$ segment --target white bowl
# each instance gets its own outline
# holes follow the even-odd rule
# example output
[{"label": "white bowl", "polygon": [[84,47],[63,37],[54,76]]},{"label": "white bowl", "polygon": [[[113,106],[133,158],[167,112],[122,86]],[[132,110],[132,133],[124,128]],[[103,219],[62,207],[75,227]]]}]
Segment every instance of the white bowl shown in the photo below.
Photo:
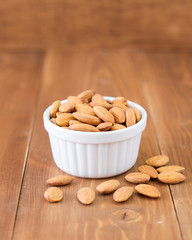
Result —
[{"label": "white bowl", "polygon": [[[147,113],[141,106],[128,100],[129,106],[135,107],[140,111],[142,118],[138,123],[125,129],[106,132],[82,132],[65,129],[55,125],[50,120],[49,114],[51,106],[46,109],[43,115],[44,122],[44,126],[48,133],[50,141],[53,157],[56,164],[60,169],[72,175],[87,178],[102,178],[114,176],[122,173],[130,169],[136,162],[139,150],[141,135],[146,126],[147,118]],[[105,97],[105,99],[112,100],[115,98],[110,97]],[[67,101],[65,100],[61,102]]]}]

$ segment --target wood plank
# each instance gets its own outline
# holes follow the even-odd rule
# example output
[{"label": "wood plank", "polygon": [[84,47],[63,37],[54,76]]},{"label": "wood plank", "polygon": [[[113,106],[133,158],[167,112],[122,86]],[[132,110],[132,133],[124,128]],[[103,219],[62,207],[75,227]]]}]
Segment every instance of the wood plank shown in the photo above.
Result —
[{"label": "wood plank", "polygon": [[0,203],[0,214],[1,218],[0,223],[0,233],[1,239],[11,239],[17,208],[22,180],[31,134],[33,123],[38,90],[40,82],[40,74],[42,63],[42,59],[43,55],[39,54],[0,54],[0,100],[1,104],[0,113],[1,117],[0,122],[1,129],[0,134],[0,144],[1,148],[0,157]]},{"label": "wood plank", "polygon": [[170,164],[175,164],[184,166],[186,169],[185,174],[187,178],[184,183],[170,186],[175,206],[183,236],[183,239],[190,240],[192,235],[192,202],[191,198],[192,194],[192,190],[191,186],[192,182],[192,177],[191,173],[192,167],[191,159],[192,159],[191,145],[192,139],[192,108],[191,110],[192,102],[192,74],[191,70],[192,62],[192,55],[174,54],[166,54],[168,55],[157,54],[152,57],[144,54],[140,54],[135,57],[135,63],[138,67],[139,78],[147,99],[150,104],[150,113],[154,122],[161,150],[163,154],[168,154],[170,157]]},{"label": "wood plank", "polygon": [[[100,239],[158,239],[182,239],[168,186],[166,186],[154,181],[150,182],[161,190],[161,198],[157,200],[148,199],[136,194],[127,202],[122,204],[115,203],[112,199],[112,195],[101,196],[96,192],[96,200],[93,205],[88,206],[84,206],[77,201],[76,197],[76,193],[81,186],[90,186],[94,189],[103,180],[85,179],[77,179],[73,184],[63,187],[64,194],[64,198],[60,203],[54,204],[50,204],[44,199],[43,194],[47,188],[46,181],[49,177],[62,173],[55,165],[52,158],[48,137],[43,127],[42,120],[42,115],[45,108],[55,99],[63,99],[72,94],[76,94],[83,90],[91,87],[103,94],[114,96],[123,95],[128,98],[139,103],[147,108],[145,97],[142,93],[135,68],[131,57],[127,59],[125,55],[115,53],[111,54],[61,53],[57,53],[51,52],[47,57],[43,80],[43,84],[37,111],[37,118],[32,139],[21,196],[15,228],[13,240],[32,239]],[[151,121],[149,115],[148,126],[143,135],[140,152],[137,164],[132,171],[137,169],[138,166],[143,163],[145,159],[159,153],[158,145]],[[130,185],[124,179],[125,173],[115,178],[120,180],[122,185]]]},{"label": "wood plank", "polygon": [[90,49],[97,48],[111,48],[142,47],[160,49],[192,49],[192,35],[191,31],[192,19],[191,11],[192,5],[191,1],[187,0],[183,1],[174,1],[168,0],[158,1],[148,0],[144,2],[140,0],[134,1],[110,1],[106,0],[100,1],[90,1],[86,0],[82,1],[76,0],[70,1],[66,0],[62,1],[54,1],[48,0],[36,1],[30,0],[26,1],[22,0],[9,0],[0,5],[0,11],[1,18],[0,25],[0,47],[9,49],[16,48],[34,49],[57,48],[73,49],[76,48]]}]

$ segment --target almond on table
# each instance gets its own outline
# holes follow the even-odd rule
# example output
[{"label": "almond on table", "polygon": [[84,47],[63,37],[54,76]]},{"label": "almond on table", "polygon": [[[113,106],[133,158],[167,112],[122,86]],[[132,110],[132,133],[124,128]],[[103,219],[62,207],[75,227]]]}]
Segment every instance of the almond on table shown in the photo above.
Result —
[{"label": "almond on table", "polygon": [[123,187],[122,187],[118,189],[114,192],[113,197],[114,201],[118,202],[122,202],[126,201],[130,198],[133,193],[133,189],[134,188],[125,186]]},{"label": "almond on table", "polygon": [[58,176],[57,176],[50,178],[47,180],[47,184],[57,186],[61,186],[66,185],[72,182],[75,178],[76,177],[64,175],[60,175]]},{"label": "almond on table", "polygon": [[125,179],[129,182],[137,184],[140,183],[145,183],[149,182],[150,178],[150,176],[146,174],[139,172],[132,172],[134,173],[130,173],[125,176]]},{"label": "almond on table", "polygon": [[154,167],[147,165],[143,165],[138,168],[138,170],[142,173],[144,173],[148,175],[152,178],[154,178],[154,179],[158,177],[158,173],[156,169]]},{"label": "almond on table", "polygon": [[136,186],[135,189],[137,192],[148,197],[154,198],[158,198],[160,197],[160,193],[158,189],[155,187],[151,185],[147,184],[140,184]]},{"label": "almond on table", "polygon": [[45,199],[50,202],[57,202],[61,201],[63,197],[63,193],[59,188],[55,187],[51,187],[47,189],[44,194]]},{"label": "almond on table", "polygon": [[119,186],[120,184],[121,183],[117,180],[109,180],[104,182],[103,182],[96,187],[97,191],[103,194],[108,194],[115,191]]},{"label": "almond on table", "polygon": [[184,170],[185,170],[185,168],[181,166],[173,165],[171,166],[166,166],[157,168],[157,171],[161,173],[162,172],[170,171],[175,172],[180,172]]},{"label": "almond on table", "polygon": [[88,187],[84,187],[84,188],[79,189],[77,193],[77,197],[80,202],[87,205],[92,204],[95,199],[95,193],[92,189]]},{"label": "almond on table", "polygon": [[165,155],[159,155],[152,157],[146,160],[146,164],[154,167],[160,167],[166,165],[169,161],[169,157]]},{"label": "almond on table", "polygon": [[159,181],[164,182],[162,183],[172,184],[176,184],[184,181],[186,178],[183,174],[176,172],[172,172],[167,171],[160,173],[158,176]]}]

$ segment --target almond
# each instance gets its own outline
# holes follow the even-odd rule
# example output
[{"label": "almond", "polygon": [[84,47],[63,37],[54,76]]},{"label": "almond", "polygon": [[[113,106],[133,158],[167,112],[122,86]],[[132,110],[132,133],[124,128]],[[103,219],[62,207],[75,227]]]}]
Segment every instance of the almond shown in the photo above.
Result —
[{"label": "almond", "polygon": [[116,104],[121,103],[128,107],[128,103],[126,99],[123,97],[117,97],[113,100],[113,104],[114,104],[118,103]]},{"label": "almond", "polygon": [[185,168],[181,166],[173,165],[171,166],[166,166],[158,168],[157,169],[158,172],[164,172],[168,171],[175,172],[179,172],[185,170]]},{"label": "almond", "polygon": [[126,112],[126,126],[129,127],[135,124],[136,123],[136,119],[135,114],[133,110],[134,109],[129,108]]},{"label": "almond", "polygon": [[108,122],[103,122],[105,123],[101,123],[96,127],[100,130],[98,131],[107,131],[112,127],[112,123]]},{"label": "almond", "polygon": [[47,189],[44,194],[45,199],[50,202],[57,202],[61,201],[63,197],[63,193],[59,188],[55,187],[51,187]]},{"label": "almond", "polygon": [[105,122],[111,122],[113,125],[115,121],[113,115],[105,108],[101,106],[96,106],[93,108],[96,115]]},{"label": "almond", "polygon": [[87,205],[93,203],[93,202],[95,199],[95,193],[92,189],[88,187],[84,187],[84,188],[79,189],[77,193],[77,197],[80,202]]},{"label": "almond", "polygon": [[63,113],[59,111],[56,113],[56,117],[57,117],[61,114]]},{"label": "almond", "polygon": [[150,178],[150,176],[146,174],[138,172],[133,172],[135,173],[130,173],[125,176],[125,179],[129,182],[137,184],[140,183],[145,183],[149,182]]},{"label": "almond", "polygon": [[69,102],[65,102],[61,104],[59,108],[59,111],[63,113],[70,113],[74,111],[74,104]]},{"label": "almond", "polygon": [[153,198],[158,198],[160,197],[160,193],[158,189],[155,187],[151,185],[147,184],[140,184],[136,186],[135,189],[137,192],[143,195]]},{"label": "almond", "polygon": [[74,96],[70,96],[67,98],[69,103],[74,105],[75,106],[78,104],[82,104],[82,102],[78,97]]},{"label": "almond", "polygon": [[117,102],[112,104],[113,107],[117,107],[121,108],[125,113],[129,108],[122,103],[121,102]]},{"label": "almond", "polygon": [[77,112],[81,112],[91,115],[95,116],[95,112],[94,112],[93,108],[88,105],[84,104],[77,104],[76,107],[75,106]]},{"label": "almond", "polygon": [[51,107],[50,114],[50,118],[55,118],[56,117],[56,113],[58,110],[60,106],[61,102],[58,100],[57,100],[54,102],[53,103]]},{"label": "almond", "polygon": [[65,127],[69,125],[69,121],[74,119],[74,118],[72,114],[73,113],[63,113],[59,115],[58,116],[56,119],[57,126],[58,125],[62,127],[65,126]]},{"label": "almond", "polygon": [[134,111],[136,119],[136,122],[139,122],[141,119],[141,114],[139,110],[135,107],[133,107],[132,110]]},{"label": "almond", "polygon": [[125,113],[122,108],[116,107],[112,107],[109,111],[113,116],[115,120],[116,123],[121,123],[125,122]]},{"label": "almond", "polygon": [[118,189],[114,192],[113,197],[114,201],[119,202],[123,202],[129,199],[133,193],[133,189],[132,187],[128,187],[124,186],[126,187],[122,187]]},{"label": "almond", "polygon": [[144,173],[148,175],[152,178],[154,178],[154,179],[158,177],[158,173],[156,169],[151,166],[147,165],[142,165],[144,166],[141,166],[137,169],[142,173]]},{"label": "almond", "polygon": [[115,123],[111,128],[110,130],[112,131],[116,130],[125,129],[126,127],[124,125]]},{"label": "almond", "polygon": [[103,194],[108,194],[115,191],[119,186],[120,184],[121,183],[117,180],[109,180],[104,182],[103,182],[96,187],[97,191]]},{"label": "almond", "polygon": [[112,106],[111,104],[107,102],[108,101],[104,99],[102,95],[99,94],[95,94],[92,98],[92,102],[90,104],[91,107],[98,106],[102,106],[106,108],[106,109],[110,109]]},{"label": "almond", "polygon": [[66,185],[72,182],[75,178],[71,176],[61,175],[57,176],[51,178],[47,180],[47,184],[51,185],[58,186]]},{"label": "almond", "polygon": [[56,124],[56,118],[51,118],[50,121],[55,124]]},{"label": "almond", "polygon": [[158,178],[161,182],[169,184],[174,184],[179,183],[185,180],[186,178],[183,174],[176,172],[171,172],[165,171],[167,172],[163,172],[158,175]]},{"label": "almond", "polygon": [[82,92],[77,96],[77,97],[81,99],[82,100],[87,100],[89,102],[94,94],[95,94],[95,91],[91,90],[87,90]]},{"label": "almond", "polygon": [[70,120],[69,123],[69,125],[79,124],[83,124],[83,123],[77,120]]},{"label": "almond", "polygon": [[84,123],[85,123],[93,125],[97,125],[101,123],[101,120],[96,116],[92,116],[92,115],[81,112],[74,112],[73,114],[74,118],[75,118],[80,121]]},{"label": "almond", "polygon": [[99,132],[99,130],[95,127],[91,125],[87,124],[72,124],[74,125],[70,125],[69,128],[71,130],[79,131],[88,132]]},{"label": "almond", "polygon": [[159,155],[152,157],[146,160],[146,164],[149,165],[153,166],[154,167],[160,167],[168,163],[169,161],[169,157],[165,155]]}]

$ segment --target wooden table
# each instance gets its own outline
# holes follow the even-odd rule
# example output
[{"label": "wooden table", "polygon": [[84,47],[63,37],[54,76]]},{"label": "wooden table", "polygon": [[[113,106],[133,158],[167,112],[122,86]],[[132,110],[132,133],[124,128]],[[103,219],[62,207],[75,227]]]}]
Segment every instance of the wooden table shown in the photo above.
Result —
[{"label": "wooden table", "polygon": [[[0,154],[0,235],[2,240],[12,239],[16,240],[83,239],[124,239],[135,240],[162,239],[175,240],[179,239],[192,240],[192,111],[192,54],[172,53],[129,52],[123,51],[79,52],[58,52],[50,51],[46,53],[0,53],[0,97],[1,101],[0,114],[0,145],[1,149]],[[95,202],[89,206],[84,206],[76,200],[76,192],[80,187],[89,186],[94,189],[103,180],[83,179],[77,179],[73,184],[63,187],[64,198],[60,203],[54,204],[48,203],[43,196],[44,192],[47,188],[46,182],[47,178],[63,173],[55,165],[52,156],[48,136],[43,126],[42,114],[46,107],[50,105],[55,99],[63,99],[70,95],[75,95],[82,91],[91,88],[102,94],[112,96],[123,96],[142,105],[148,111],[148,120],[147,127],[143,134],[139,156],[136,165],[129,172],[134,171],[149,157],[160,154],[167,154],[170,158],[170,164],[177,164],[185,167],[186,182],[171,186],[153,180],[151,184],[158,187],[161,193],[160,199],[156,200],[141,196],[136,194],[126,202],[121,204],[115,203],[112,199],[112,195],[100,196],[97,192]],[[119,179],[122,185],[131,185],[124,181],[125,173],[114,178]]]}]

